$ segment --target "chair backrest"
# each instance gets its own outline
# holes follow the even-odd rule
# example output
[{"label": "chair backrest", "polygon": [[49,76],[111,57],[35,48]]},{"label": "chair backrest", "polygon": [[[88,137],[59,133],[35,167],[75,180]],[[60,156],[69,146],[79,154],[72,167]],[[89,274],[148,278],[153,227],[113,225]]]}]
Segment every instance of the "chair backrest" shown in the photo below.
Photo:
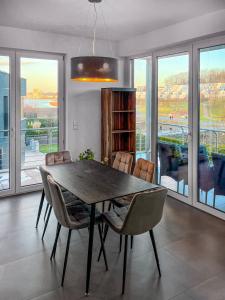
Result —
[{"label": "chair backrest", "polygon": [[47,178],[50,173],[47,171],[41,166],[39,168],[42,180],[44,190],[46,199],[51,206],[52,204],[52,200],[50,192]]},{"label": "chair backrest", "polygon": [[113,163],[113,168],[129,174],[131,173],[131,169],[133,160],[133,156],[130,153],[126,152],[117,152],[116,155],[115,159]]},{"label": "chair backrest", "polygon": [[144,180],[152,183],[153,182],[153,178],[154,174],[155,164],[152,162],[141,158],[139,159],[138,159],[135,165],[135,166],[134,170],[133,175]]},{"label": "chair backrest", "polygon": [[206,192],[207,192],[213,188],[214,186],[214,181],[213,170],[213,166],[212,168],[207,160],[203,160],[198,162],[198,184],[200,189]]},{"label": "chair backrest", "polygon": [[121,229],[121,233],[129,235],[136,235],[144,233],[150,230],[159,223],[162,217],[164,204],[167,194],[167,189],[161,188],[157,190],[140,193],[135,195],[129,207],[128,212],[124,221],[123,225]]},{"label": "chair backrest", "polygon": [[225,155],[223,154],[216,153],[212,153],[213,169],[213,171],[214,183],[225,192]]},{"label": "chair backrest", "polygon": [[161,142],[159,142],[158,145],[158,149],[160,164],[160,176],[167,175],[167,172],[173,171],[177,171],[178,169],[181,156],[179,147],[178,146],[178,145]]},{"label": "chair backrest", "polygon": [[46,166],[47,165],[57,165],[61,164],[70,163],[72,162],[71,156],[69,151],[62,151],[58,152],[54,152],[46,154],[45,159]]},{"label": "chair backrest", "polygon": [[47,178],[48,183],[50,192],[51,194],[52,204],[55,215],[58,221],[62,226],[66,227],[70,227],[70,219],[67,210],[64,200],[61,190],[59,186],[54,180],[51,175],[48,175]]}]

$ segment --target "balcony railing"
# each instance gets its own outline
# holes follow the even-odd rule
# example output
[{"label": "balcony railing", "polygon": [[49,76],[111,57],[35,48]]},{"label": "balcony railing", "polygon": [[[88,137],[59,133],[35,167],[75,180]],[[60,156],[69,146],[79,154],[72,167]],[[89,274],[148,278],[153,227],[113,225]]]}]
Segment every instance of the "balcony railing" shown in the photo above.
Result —
[{"label": "balcony railing", "polygon": [[[46,128],[31,128],[21,129],[21,157],[22,169],[31,169],[39,165],[44,163],[44,157],[45,153],[57,151],[58,147],[58,127],[48,127]],[[0,130],[0,170],[4,170],[9,168],[9,147],[10,139],[9,141],[10,134],[10,130]]]},{"label": "balcony railing", "polygon": [[[58,147],[58,127],[48,127],[46,128],[33,128],[21,129],[21,152],[22,168],[32,168],[44,162],[44,154],[50,152],[57,151]],[[200,144],[207,145],[208,151],[218,153],[223,146],[225,149],[225,130],[201,128],[200,133]],[[183,144],[187,142],[188,136],[188,126],[175,124],[163,123],[158,123],[159,133],[159,137],[163,138],[167,137],[178,141]],[[0,170],[4,169],[8,169],[9,161],[9,142],[10,130],[0,130]],[[149,153],[151,149],[146,149],[146,135],[145,130],[139,128],[137,129],[136,144],[136,149],[138,155]]]},{"label": "balcony railing", "polygon": [[[212,152],[219,153],[223,148],[225,152],[225,130],[204,128],[200,128],[200,144],[207,146],[207,151]],[[158,125],[158,134],[159,138],[163,139],[167,139],[172,141],[175,143],[183,144],[187,143],[188,139],[188,126],[184,125],[181,125],[165,123],[160,122]],[[149,152],[145,145],[146,135],[145,130],[138,128],[137,131],[136,147],[137,153],[145,153]]]}]

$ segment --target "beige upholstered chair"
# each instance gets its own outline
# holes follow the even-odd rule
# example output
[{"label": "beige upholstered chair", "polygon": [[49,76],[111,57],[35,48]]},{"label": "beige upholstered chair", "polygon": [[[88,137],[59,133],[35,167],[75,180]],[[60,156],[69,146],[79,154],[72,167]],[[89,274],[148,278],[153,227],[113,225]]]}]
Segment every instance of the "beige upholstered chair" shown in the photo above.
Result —
[{"label": "beige upholstered chair", "polygon": [[138,159],[135,165],[134,171],[133,174],[135,176],[151,183],[153,182],[153,179],[155,166],[153,162],[146,160],[142,158],[141,158],[139,159]]},{"label": "beige upholstered chair", "polygon": [[[79,205],[72,206],[66,206],[64,196],[59,186],[53,179],[50,175],[47,178],[51,195],[52,203],[55,215],[58,221],[58,224],[56,236],[52,252],[51,259],[55,256],[55,252],[57,245],[58,237],[60,232],[61,226],[65,227],[69,229],[68,234],[66,250],[64,262],[63,272],[61,284],[63,286],[66,269],[69,250],[71,234],[72,230],[77,230],[85,228],[89,228],[90,224],[90,206],[83,203]],[[107,271],[108,269],[107,261],[106,257],[102,235],[101,227],[100,224],[102,220],[101,214],[96,210],[95,216],[96,216],[95,222],[98,224],[98,229],[100,237],[101,245],[103,251],[106,269]]]},{"label": "beige upholstered chair", "polygon": [[[153,181],[155,166],[153,162],[141,158],[137,160],[133,173],[134,176],[149,182],[152,183]],[[134,195],[130,195],[123,197],[112,200],[113,204],[119,207],[125,206],[130,204],[131,200],[132,200]]]},{"label": "beige upholstered chair", "polygon": [[[49,206],[49,208],[43,231],[42,238],[43,240],[46,231],[49,220],[51,214],[52,208],[52,200],[50,191],[47,178],[50,173],[47,171],[42,167],[39,168],[41,175],[43,184],[45,195],[45,197]],[[78,198],[68,191],[64,190],[63,191],[63,192],[65,203],[67,206],[71,205],[75,205],[83,203],[78,199]]]},{"label": "beige upholstered chair", "polygon": [[58,152],[55,152],[46,154],[45,159],[46,166],[47,165],[56,165],[60,164],[71,163],[72,161],[71,156],[69,151],[62,151]]},{"label": "beige upholstered chair", "polygon": [[[152,162],[142,158],[138,159],[135,165],[134,172],[133,170],[133,175],[139,178],[149,182],[152,183],[154,175],[155,166],[153,162]],[[134,195],[131,194],[126,196],[114,199],[110,202],[109,207],[109,211],[111,208],[111,204],[113,204],[113,206],[122,207],[130,204],[132,199]],[[122,236],[120,236],[120,243],[119,248],[121,252],[122,242]],[[133,246],[133,236],[131,236],[131,249]]]},{"label": "beige upholstered chair", "polygon": [[103,215],[104,220],[106,223],[104,235],[104,241],[109,227],[119,234],[125,236],[124,260],[123,273],[123,278],[122,293],[124,293],[125,285],[126,272],[127,252],[127,247],[128,235],[132,236],[142,234],[149,231],[150,237],[152,242],[157,265],[160,277],[161,274],[158,256],[153,232],[153,228],[159,223],[162,217],[164,204],[167,194],[167,189],[163,188],[158,188],[158,189],[151,191],[140,193],[135,195],[130,204],[129,207],[116,208],[115,210],[106,212]]},{"label": "beige upholstered chair", "polygon": [[[47,166],[50,165],[60,164],[71,163],[72,161],[71,156],[69,151],[62,151],[58,152],[55,152],[46,154],[45,159],[45,163]],[[42,209],[45,196],[45,191],[43,188],[38,211],[38,213],[36,223],[36,228],[37,228],[39,221]],[[48,212],[49,206],[49,202],[48,200],[46,210],[44,216],[44,220]],[[50,198],[47,196],[46,196],[46,197]]]},{"label": "beige upholstered chair", "polygon": [[131,174],[131,169],[133,160],[133,156],[130,153],[126,152],[117,152],[114,162],[112,167],[116,169],[125,173]]}]

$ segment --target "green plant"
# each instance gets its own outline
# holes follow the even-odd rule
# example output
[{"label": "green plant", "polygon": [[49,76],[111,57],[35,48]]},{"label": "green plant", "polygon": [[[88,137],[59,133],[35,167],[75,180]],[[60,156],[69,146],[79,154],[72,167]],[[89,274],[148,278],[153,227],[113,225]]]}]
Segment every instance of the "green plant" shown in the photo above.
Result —
[{"label": "green plant", "polygon": [[85,150],[86,151],[80,153],[79,155],[79,159],[82,160],[93,160],[94,158],[94,152],[90,149],[89,149]]},{"label": "green plant", "polygon": [[174,143],[175,144],[182,145],[183,144],[181,140],[182,139],[177,138],[165,137],[159,137],[159,140],[163,142]]}]

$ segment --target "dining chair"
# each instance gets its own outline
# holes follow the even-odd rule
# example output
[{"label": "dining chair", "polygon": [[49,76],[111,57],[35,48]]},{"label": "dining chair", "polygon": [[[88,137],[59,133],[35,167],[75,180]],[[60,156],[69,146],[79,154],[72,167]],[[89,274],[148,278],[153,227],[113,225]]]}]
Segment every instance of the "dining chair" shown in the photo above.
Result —
[{"label": "dining chair", "polygon": [[[142,158],[139,158],[136,163],[135,166],[133,173],[133,176],[142,179],[151,183],[153,182],[155,168],[155,164],[153,162],[146,160]],[[132,200],[134,195],[131,194],[126,196],[114,199],[110,202],[114,205],[112,206],[122,207],[130,204]],[[120,237],[120,243],[119,248],[121,253],[122,243],[122,234]],[[130,247],[133,248],[133,236],[131,236],[131,243]],[[111,209],[111,205],[109,205],[109,210]]]},{"label": "dining chair", "polygon": [[[53,165],[63,164],[72,162],[71,156],[69,151],[59,151],[61,152],[57,152],[47,153],[45,157],[45,164],[46,166]],[[38,226],[39,221],[43,206],[45,196],[45,192],[44,188],[43,188],[38,211],[36,222],[36,229]],[[44,216],[44,221],[48,212],[49,206],[49,201],[47,201],[47,204]]]},{"label": "dining chair", "polygon": [[[63,271],[61,283],[61,286],[63,286],[67,264],[71,235],[72,230],[77,230],[85,228],[89,228],[90,224],[90,206],[84,204],[73,206],[66,206],[65,203],[64,196],[59,185],[55,182],[53,178],[49,175],[47,178],[51,195],[53,208],[56,217],[58,222],[58,225],[54,245],[52,250],[51,259],[55,256],[55,252],[60,231],[62,226],[68,229],[68,233],[66,249],[64,261]],[[101,228],[102,216],[96,208],[95,218],[95,222],[98,226],[99,236],[100,236],[101,248],[103,252],[106,270],[108,270],[108,266],[107,261],[103,240]]]},{"label": "dining chair", "polygon": [[[40,167],[40,172],[42,179],[43,184],[45,193],[45,197],[48,203],[49,207],[49,208],[46,220],[45,219],[44,229],[42,235],[42,240],[43,240],[48,224],[49,220],[52,210],[52,199],[47,179],[48,175],[50,175],[50,173],[42,167]],[[66,207],[67,206],[81,204],[83,203],[78,198],[68,191],[67,190],[63,190],[63,193]]]},{"label": "dining chair", "polygon": [[103,219],[106,224],[105,228],[104,237],[105,239],[107,234],[109,226],[113,231],[119,234],[125,236],[124,256],[123,269],[122,294],[124,294],[125,288],[126,275],[127,257],[127,248],[128,236],[140,235],[146,232],[149,232],[152,243],[157,266],[160,277],[161,273],[158,255],[154,236],[153,229],[161,220],[163,212],[164,205],[167,194],[167,189],[163,188],[159,188],[156,190],[135,194],[129,206],[130,207],[125,207],[117,208],[114,210],[103,213]]},{"label": "dining chair", "polygon": [[[116,157],[115,158],[112,166],[113,168],[128,174],[132,173],[131,172],[131,171],[133,160],[133,155],[128,152],[124,152],[120,151],[116,153]],[[109,203],[108,210],[112,209],[111,208],[112,202],[110,201]],[[105,204],[103,201],[102,206],[102,211],[104,211]]]},{"label": "dining chair", "polygon": [[[154,173],[155,169],[155,164],[152,162],[141,158],[137,160],[137,161],[134,168],[133,175],[134,176],[141,179],[151,183],[153,182]],[[126,196],[117,198],[112,200],[112,202],[115,206],[120,207],[122,207],[130,204],[132,199],[134,195],[128,195]]]},{"label": "dining chair", "polygon": [[115,159],[112,166],[113,168],[126,173],[129,174],[131,173],[131,169],[133,160],[133,156],[130,153],[126,152],[117,152],[116,155]]}]

